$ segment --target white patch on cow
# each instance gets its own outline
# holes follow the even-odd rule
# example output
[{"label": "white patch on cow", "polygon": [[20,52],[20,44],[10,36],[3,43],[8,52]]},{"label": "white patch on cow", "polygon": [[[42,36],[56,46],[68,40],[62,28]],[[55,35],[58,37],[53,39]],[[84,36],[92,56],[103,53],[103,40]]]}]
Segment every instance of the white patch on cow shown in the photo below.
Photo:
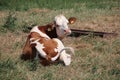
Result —
[{"label": "white patch on cow", "polygon": [[35,28],[34,26],[30,32],[35,32],[39,34],[41,35],[39,36],[43,36],[42,37],[50,39],[50,37],[44,33],[39,30],[37,25],[36,27],[35,25]]},{"label": "white patch on cow", "polygon": [[[58,53],[62,52],[61,51],[64,47],[63,43],[58,39],[57,38],[53,38],[53,40],[57,42],[58,45],[57,46]],[[63,52],[65,52],[64,50]]]},{"label": "white patch on cow", "polygon": [[36,39],[34,38],[30,38],[30,43],[34,40]]},{"label": "white patch on cow", "polygon": [[42,45],[44,44],[42,44],[39,42],[37,42],[41,39],[36,39],[38,40],[34,40],[36,41],[29,43],[32,44],[36,43],[37,45],[35,47],[40,55],[44,58],[46,58],[46,54],[47,55],[44,51],[43,49],[46,48]]},{"label": "white patch on cow", "polygon": [[30,41],[34,40],[36,38],[30,38]]},{"label": "white patch on cow", "polygon": [[[67,20],[65,16],[61,15],[59,15],[55,17],[55,20],[56,24],[60,27],[56,27],[57,35],[60,37],[62,37],[66,35],[71,34],[71,31],[68,26],[69,21]],[[67,31],[67,32],[66,33],[66,31]]]},{"label": "white patch on cow", "polygon": [[58,53],[55,57],[51,58],[51,61],[55,61],[59,56],[59,55]]},{"label": "white patch on cow", "polygon": [[66,18],[65,16],[61,15],[57,15],[55,18],[56,24],[58,25],[62,25],[66,27],[69,27],[66,25],[65,24],[69,22]]},{"label": "white patch on cow", "polygon": [[56,52],[58,52],[58,49],[56,48],[53,50]]},{"label": "white patch on cow", "polygon": [[46,54],[43,49],[46,48],[42,45],[44,44],[40,44],[39,41],[35,47],[41,56],[44,58],[46,57]]}]

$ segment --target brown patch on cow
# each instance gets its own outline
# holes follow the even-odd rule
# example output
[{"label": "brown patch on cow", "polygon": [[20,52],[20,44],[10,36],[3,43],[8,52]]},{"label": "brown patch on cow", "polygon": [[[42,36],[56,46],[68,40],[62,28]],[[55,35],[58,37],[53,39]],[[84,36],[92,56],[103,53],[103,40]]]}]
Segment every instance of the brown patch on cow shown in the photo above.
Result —
[{"label": "brown patch on cow", "polygon": [[39,26],[38,29],[42,32],[46,34],[51,38],[57,38],[58,37],[56,32],[55,23],[50,23],[44,26]]},{"label": "brown patch on cow", "polygon": [[34,58],[36,55],[36,49],[33,47],[31,47],[30,43],[29,39],[30,41],[30,34],[27,39],[26,43],[24,47],[21,55],[21,59],[25,60],[34,59]]},{"label": "brown patch on cow", "polygon": [[48,56],[48,57],[52,57],[51,58],[56,56],[58,52],[54,52],[56,51],[53,49],[57,49],[57,42],[53,41],[55,40],[49,39],[47,39],[43,38],[38,41],[42,44],[44,44],[42,45],[46,48],[43,49],[46,53]]},{"label": "brown patch on cow", "polygon": [[49,30],[53,30],[54,24],[52,23],[50,23],[44,26],[39,26],[38,28],[41,32],[46,33],[46,30],[51,29]]},{"label": "brown patch on cow", "polygon": [[36,40],[40,38],[41,38],[40,34],[35,32],[31,32],[30,34],[30,38],[34,38],[34,40]]},{"label": "brown patch on cow", "polygon": [[38,26],[38,28],[41,32],[45,33],[45,31],[46,27],[44,26]]}]

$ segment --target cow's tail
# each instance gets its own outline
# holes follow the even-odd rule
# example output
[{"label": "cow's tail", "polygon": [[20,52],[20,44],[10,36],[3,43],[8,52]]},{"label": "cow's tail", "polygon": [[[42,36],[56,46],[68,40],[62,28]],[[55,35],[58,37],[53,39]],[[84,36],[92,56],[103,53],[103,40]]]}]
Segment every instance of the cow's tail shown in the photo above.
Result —
[{"label": "cow's tail", "polygon": [[65,50],[69,50],[71,54],[75,55],[74,50],[72,47],[67,47],[63,48],[60,52],[60,54]]}]

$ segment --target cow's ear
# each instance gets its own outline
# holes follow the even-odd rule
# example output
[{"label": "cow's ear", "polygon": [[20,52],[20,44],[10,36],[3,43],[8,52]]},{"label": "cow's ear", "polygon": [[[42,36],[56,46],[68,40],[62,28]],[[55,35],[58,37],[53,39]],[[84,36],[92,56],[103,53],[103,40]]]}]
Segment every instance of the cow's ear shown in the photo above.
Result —
[{"label": "cow's ear", "polygon": [[76,18],[74,17],[70,17],[68,20],[70,25],[71,24],[72,24],[76,22]]}]

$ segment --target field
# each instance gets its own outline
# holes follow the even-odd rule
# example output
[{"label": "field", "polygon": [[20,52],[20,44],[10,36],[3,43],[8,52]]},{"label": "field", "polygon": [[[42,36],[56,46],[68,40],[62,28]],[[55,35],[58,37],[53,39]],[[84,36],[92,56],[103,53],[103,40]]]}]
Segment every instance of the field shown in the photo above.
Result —
[{"label": "field", "polygon": [[[118,0],[0,0],[0,55],[0,79],[3,80],[119,80],[120,78],[120,1]],[[73,47],[75,50],[75,54],[72,58],[72,62],[70,66],[65,66],[62,64],[58,64],[52,65],[45,67],[40,64],[39,64],[38,60],[32,61],[34,62],[20,60],[20,56],[28,34],[29,34],[29,29],[28,31],[27,27],[32,27],[35,25],[43,25],[49,23],[53,21],[55,16],[59,14],[63,14],[68,18],[73,16],[77,18],[77,20],[75,24],[69,25],[71,29],[72,28],[84,30],[90,30],[108,32],[113,32],[119,34],[116,36],[106,36],[103,38],[98,37],[90,35],[92,34],[85,36],[81,36],[77,38],[73,37],[66,37],[63,41],[64,45]]]}]

